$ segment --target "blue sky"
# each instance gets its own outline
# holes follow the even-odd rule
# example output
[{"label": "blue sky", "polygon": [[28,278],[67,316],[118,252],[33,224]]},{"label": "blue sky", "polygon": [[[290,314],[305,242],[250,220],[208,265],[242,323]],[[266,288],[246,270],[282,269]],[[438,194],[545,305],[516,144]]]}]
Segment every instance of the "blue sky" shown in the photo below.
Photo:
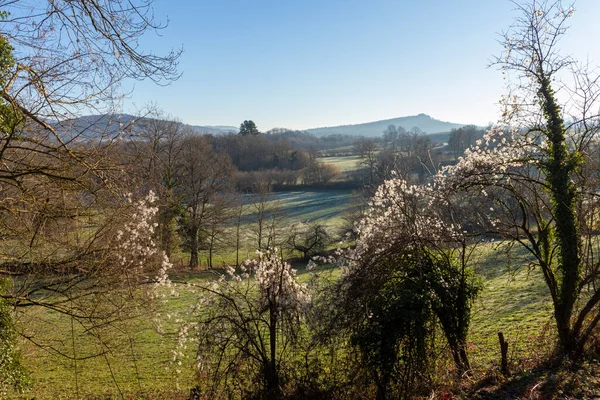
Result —
[{"label": "blue sky", "polygon": [[[201,125],[239,125],[243,120],[252,119],[262,131],[275,127],[299,129],[357,123],[424,113],[445,121],[483,125],[498,119],[498,99],[506,92],[501,73],[494,67],[487,67],[493,57],[501,52],[498,33],[506,30],[518,14],[510,0],[238,0],[155,0],[155,14],[158,19],[169,19],[169,27],[159,36],[149,35],[141,42],[141,46],[161,54],[172,48],[185,48],[180,63],[181,78],[169,86],[160,87],[148,82],[136,82],[133,94],[125,101],[123,111],[130,113],[153,101],[168,114],[190,124]],[[600,34],[600,0],[578,0],[568,34],[561,43],[562,52],[600,65],[600,49],[596,42]]]}]

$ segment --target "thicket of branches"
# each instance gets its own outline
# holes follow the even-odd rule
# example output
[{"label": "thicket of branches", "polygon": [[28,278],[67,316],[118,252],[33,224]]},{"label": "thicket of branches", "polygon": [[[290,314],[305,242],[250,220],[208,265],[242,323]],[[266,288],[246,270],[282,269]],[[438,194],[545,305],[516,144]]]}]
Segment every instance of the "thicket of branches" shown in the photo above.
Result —
[{"label": "thicket of branches", "polygon": [[[78,329],[94,337],[106,327],[137,315],[148,299],[146,288],[164,280],[168,264],[154,242],[154,195],[128,185],[128,176],[111,154],[113,137],[92,124],[88,126],[74,125],[70,118],[85,113],[110,113],[122,95],[121,85],[125,79],[150,79],[166,83],[177,78],[177,51],[161,56],[143,51],[136,42],[143,35],[163,28],[154,18],[151,1],[17,1],[0,1],[0,198],[0,275],[3,279],[1,296],[3,318],[0,327],[6,357],[3,366],[3,386],[12,375],[4,367],[10,364],[10,342],[12,325],[5,317],[6,306],[15,309],[41,307],[71,318]],[[78,354],[65,354],[51,343],[43,342],[26,327],[18,332],[31,342],[75,360]]]}]

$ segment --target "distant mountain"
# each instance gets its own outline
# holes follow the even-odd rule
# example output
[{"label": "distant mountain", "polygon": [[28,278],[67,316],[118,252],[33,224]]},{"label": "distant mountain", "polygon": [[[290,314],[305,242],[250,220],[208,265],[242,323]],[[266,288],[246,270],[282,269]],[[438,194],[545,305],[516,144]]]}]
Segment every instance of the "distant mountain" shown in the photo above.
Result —
[{"label": "distant mountain", "polygon": [[211,134],[215,135],[231,133],[238,133],[240,129],[239,127],[231,126],[224,126],[220,125],[214,126],[207,126],[189,125],[195,132],[200,133]]},{"label": "distant mountain", "polygon": [[[404,127],[409,132],[414,126],[438,141],[447,141],[448,132],[455,128],[459,128],[466,125],[441,121],[424,114],[413,116],[402,117],[359,124],[308,129],[305,131],[319,137],[337,134],[354,136],[375,137],[380,137],[385,129],[391,124]],[[89,115],[52,124],[63,131],[66,136],[76,136],[82,138],[113,138],[120,134],[134,135],[146,124],[153,119],[145,117],[138,117],[128,114],[114,114],[112,115]],[[204,126],[183,124],[194,132],[200,134],[211,134],[216,135],[239,132],[239,128],[234,126],[210,125]]]},{"label": "distant mountain", "polygon": [[346,125],[331,127],[325,127],[309,129],[307,131],[317,136],[326,136],[336,134],[371,137],[378,137],[382,135],[384,130],[393,123],[396,127],[401,126],[410,131],[413,127],[417,127],[425,133],[432,134],[448,132],[455,128],[459,128],[467,124],[451,123],[435,119],[425,114],[418,114],[420,115],[395,118],[353,125]]},{"label": "distant mountain", "polygon": [[[76,136],[82,138],[113,138],[120,134],[124,134],[129,135],[137,133],[144,125],[153,120],[152,118],[142,117],[138,117],[128,114],[101,115],[89,115],[54,123],[49,122],[62,131],[65,136]],[[214,134],[212,135],[226,134],[232,132],[237,133],[240,128],[233,126],[205,126],[182,124],[186,127],[190,128],[194,133],[203,134]]]}]

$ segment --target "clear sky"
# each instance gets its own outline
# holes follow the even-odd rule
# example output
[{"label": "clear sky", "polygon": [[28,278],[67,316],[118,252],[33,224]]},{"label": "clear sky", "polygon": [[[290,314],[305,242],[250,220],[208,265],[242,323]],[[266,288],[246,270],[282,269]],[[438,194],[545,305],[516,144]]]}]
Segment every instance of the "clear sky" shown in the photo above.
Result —
[{"label": "clear sky", "polygon": [[[169,19],[169,27],[158,36],[146,36],[140,45],[159,53],[174,48],[185,48],[180,63],[181,78],[169,86],[160,87],[148,82],[137,82],[130,98],[125,101],[123,111],[132,112],[152,101],[169,114],[190,125],[239,125],[243,120],[252,119],[263,132],[274,127],[298,129],[359,123],[424,113],[445,121],[484,125],[497,119],[499,97],[506,92],[501,73],[494,67],[488,67],[493,57],[500,54],[499,33],[506,30],[518,14],[510,0],[171,0],[155,0],[155,14],[158,19]],[[577,0],[570,29],[560,46],[565,54],[600,65],[600,23],[600,0]]]}]

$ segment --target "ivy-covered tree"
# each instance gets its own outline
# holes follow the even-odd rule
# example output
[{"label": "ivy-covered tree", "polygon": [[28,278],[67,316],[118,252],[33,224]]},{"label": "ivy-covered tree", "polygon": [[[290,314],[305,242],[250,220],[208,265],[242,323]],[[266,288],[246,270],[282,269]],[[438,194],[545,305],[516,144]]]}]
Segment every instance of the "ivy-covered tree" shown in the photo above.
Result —
[{"label": "ivy-covered tree", "polygon": [[[599,288],[600,268],[596,260],[598,241],[595,219],[598,214],[598,199],[597,170],[591,168],[597,155],[597,136],[600,125],[598,74],[594,75],[558,52],[558,43],[567,30],[566,23],[575,10],[563,6],[561,1],[538,1],[518,6],[522,14],[504,35],[505,52],[496,61],[503,72],[517,78],[511,88],[511,96],[504,99],[503,123],[491,129],[456,165],[440,173],[437,178],[439,185],[462,193],[463,198],[487,198],[488,208],[474,208],[471,213],[486,222],[478,228],[501,235],[523,246],[535,259],[534,265],[540,269],[550,293],[558,337],[557,355],[561,358],[580,360],[600,320],[600,292]],[[572,70],[573,84],[563,83],[560,87],[567,95],[562,103],[555,91],[555,83],[561,71]]]},{"label": "ivy-covered tree", "polygon": [[466,206],[453,190],[440,190],[435,186],[414,186],[399,178],[393,178],[384,182],[377,190],[364,216],[356,226],[356,248],[346,251],[338,261],[347,271],[335,287],[335,309],[340,311],[332,318],[337,326],[348,331],[360,350],[377,386],[378,398],[409,397],[416,386],[427,378],[427,371],[431,371],[432,327],[439,326],[445,337],[459,374],[469,373],[470,365],[467,353],[467,338],[472,305],[479,290],[479,285],[473,274],[471,255],[475,247],[463,225],[456,220]]}]

